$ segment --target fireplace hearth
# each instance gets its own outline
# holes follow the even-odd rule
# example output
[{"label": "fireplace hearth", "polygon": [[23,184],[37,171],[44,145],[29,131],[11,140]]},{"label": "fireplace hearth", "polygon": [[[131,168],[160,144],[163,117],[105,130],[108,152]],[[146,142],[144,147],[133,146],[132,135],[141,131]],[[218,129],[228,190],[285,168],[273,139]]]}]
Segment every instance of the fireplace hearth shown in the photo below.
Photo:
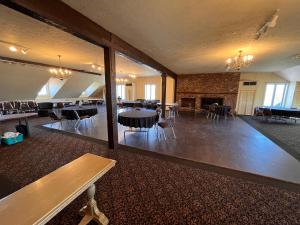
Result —
[{"label": "fireplace hearth", "polygon": [[222,98],[213,98],[203,97],[202,96],[200,105],[201,109],[208,109],[209,107],[209,105],[216,103],[219,105],[223,105],[224,99]]},{"label": "fireplace hearth", "polygon": [[183,97],[185,98],[181,98],[181,107],[195,108],[195,98],[193,97]]}]

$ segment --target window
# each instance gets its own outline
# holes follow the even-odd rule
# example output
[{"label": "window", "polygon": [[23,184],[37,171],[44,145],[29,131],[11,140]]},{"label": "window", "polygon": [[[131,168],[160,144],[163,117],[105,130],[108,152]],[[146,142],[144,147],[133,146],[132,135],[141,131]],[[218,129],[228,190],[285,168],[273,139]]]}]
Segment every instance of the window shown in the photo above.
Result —
[{"label": "window", "polygon": [[284,102],[287,86],[287,84],[283,83],[274,84],[268,83],[266,86],[265,96],[264,101],[264,106],[282,107]]},{"label": "window", "polygon": [[47,82],[38,93],[38,96],[49,96],[49,85]]},{"label": "window", "polygon": [[123,100],[124,100],[126,96],[125,95],[125,85],[121,84],[123,85],[118,85],[116,86],[117,90],[116,89],[117,94],[117,98],[119,98],[119,97]]},{"label": "window", "polygon": [[145,87],[145,99],[148,100],[155,100],[155,93],[156,85],[152,84],[146,84]]},{"label": "window", "polygon": [[81,93],[80,97],[84,98],[85,97],[90,97],[101,85],[102,84],[98,82],[94,82],[89,86]]}]

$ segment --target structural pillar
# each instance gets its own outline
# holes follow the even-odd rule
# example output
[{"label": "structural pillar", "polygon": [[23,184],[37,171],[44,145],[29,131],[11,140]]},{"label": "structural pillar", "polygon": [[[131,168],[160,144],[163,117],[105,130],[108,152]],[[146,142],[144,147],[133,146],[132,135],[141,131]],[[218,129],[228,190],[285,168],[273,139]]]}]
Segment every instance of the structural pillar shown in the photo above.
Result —
[{"label": "structural pillar", "polygon": [[106,97],[107,120],[107,122],[108,144],[110,149],[116,149],[118,144],[118,134],[117,113],[116,91],[116,74],[115,55],[115,51],[113,48],[109,47],[104,47],[104,53],[105,75]]},{"label": "structural pillar", "polygon": [[166,79],[167,75],[166,73],[162,73],[161,77],[162,77],[162,102],[161,107],[162,105],[162,112],[161,117],[164,118],[165,118],[166,102]]}]

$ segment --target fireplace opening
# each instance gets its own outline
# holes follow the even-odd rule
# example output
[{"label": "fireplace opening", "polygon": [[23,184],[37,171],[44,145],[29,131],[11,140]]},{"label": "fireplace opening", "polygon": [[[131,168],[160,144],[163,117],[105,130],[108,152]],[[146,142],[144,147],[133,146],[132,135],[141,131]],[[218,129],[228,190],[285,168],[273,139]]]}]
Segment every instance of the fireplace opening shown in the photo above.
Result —
[{"label": "fireplace opening", "polygon": [[218,103],[218,105],[223,105],[224,99],[222,98],[210,98],[204,97],[206,98],[201,98],[201,109],[207,109],[210,107],[208,106],[214,103]]},{"label": "fireplace opening", "polygon": [[191,97],[190,98],[186,97],[185,98],[181,98],[181,107],[184,107],[195,108],[195,98]]}]

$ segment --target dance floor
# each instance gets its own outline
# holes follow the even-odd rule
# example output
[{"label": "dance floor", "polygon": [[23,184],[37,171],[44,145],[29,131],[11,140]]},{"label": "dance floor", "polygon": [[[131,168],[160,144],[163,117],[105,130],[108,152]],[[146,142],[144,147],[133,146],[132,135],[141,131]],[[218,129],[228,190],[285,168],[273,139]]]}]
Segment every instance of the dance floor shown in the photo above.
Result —
[{"label": "dance floor", "polygon": [[[167,137],[166,141],[162,138],[157,138],[156,130],[152,127],[149,131],[148,138],[146,138],[145,133],[126,133],[126,145],[136,148],[142,149],[167,155],[226,168],[237,170],[300,184],[300,162],[259,132],[240,119],[230,119],[217,121],[207,120],[205,116],[198,114],[182,113],[176,118],[175,127],[176,139],[174,139],[171,130],[166,129]],[[98,110],[98,114],[92,119],[83,120],[77,130],[74,127],[73,123],[65,121],[48,124],[44,125],[44,127],[72,133],[102,140],[107,141],[107,132],[106,130],[107,124],[105,107]],[[125,145],[123,132],[128,128],[119,124],[118,128],[119,140],[120,144]]]}]

